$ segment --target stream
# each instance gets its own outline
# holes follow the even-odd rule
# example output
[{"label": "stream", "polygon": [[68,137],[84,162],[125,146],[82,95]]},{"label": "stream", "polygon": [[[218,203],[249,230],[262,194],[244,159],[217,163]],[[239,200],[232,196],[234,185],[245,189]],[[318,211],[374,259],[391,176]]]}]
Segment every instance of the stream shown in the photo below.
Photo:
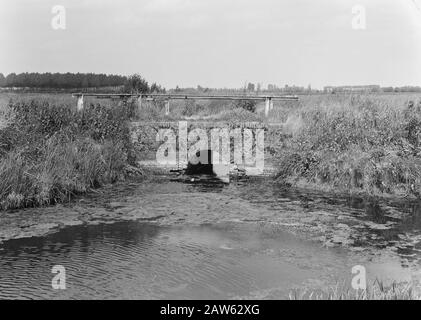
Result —
[{"label": "stream", "polygon": [[[320,290],[339,285],[349,288],[353,275],[351,270],[354,265],[363,265],[367,270],[368,282],[378,279],[386,281],[418,281],[420,274],[421,210],[418,202],[402,200],[367,200],[287,188],[276,184],[268,178],[238,180],[227,184],[210,179],[200,179],[193,181],[162,177],[147,181],[125,183],[109,186],[91,195],[74,199],[68,203],[45,208],[33,208],[0,214],[0,278],[0,299],[212,299],[284,299],[295,290]],[[53,265],[64,266],[66,274],[66,290],[56,290],[51,287]]]}]

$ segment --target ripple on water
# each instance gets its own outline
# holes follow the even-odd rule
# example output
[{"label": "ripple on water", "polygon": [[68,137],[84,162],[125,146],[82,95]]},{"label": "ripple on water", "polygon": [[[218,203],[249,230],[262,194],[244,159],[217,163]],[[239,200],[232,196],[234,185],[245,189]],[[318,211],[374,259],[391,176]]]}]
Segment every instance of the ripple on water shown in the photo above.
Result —
[{"label": "ripple on water", "polygon": [[[57,298],[83,299],[100,298],[108,299],[119,298],[149,298],[200,299],[246,297],[252,292],[257,292],[275,287],[282,288],[281,292],[284,298],[291,287],[302,283],[309,278],[320,278],[323,272],[323,266],[329,267],[331,263],[344,269],[344,260],[338,264],[338,255],[297,240],[289,235],[281,235],[275,240],[272,235],[267,236],[254,229],[209,227],[179,228],[172,228],[134,222],[122,222],[110,225],[78,226],[68,228],[46,237],[29,239],[13,240],[4,244],[0,262],[0,298],[18,298],[22,299]],[[57,264],[65,265],[67,280],[67,290],[57,291],[51,289],[51,267]],[[303,267],[298,259],[282,254],[291,248],[321,261],[313,267]],[[316,255],[314,250],[320,250]]]},{"label": "ripple on water", "polygon": [[[392,259],[375,261],[374,270],[390,270],[389,274],[403,275],[402,268],[418,262],[421,248],[421,216],[418,204],[381,202],[374,204],[316,193],[302,193],[297,190],[281,188],[268,181],[255,183],[242,182],[226,184],[162,182],[134,185],[127,189],[105,191],[77,203],[77,211],[98,213],[98,220],[95,226],[74,226],[45,237],[10,241],[3,244],[0,253],[0,298],[216,298],[274,296],[287,294],[290,288],[312,279],[317,279],[323,283],[331,281],[334,275],[347,276],[352,266],[360,262],[354,255],[337,253],[333,250],[322,249],[316,244],[305,243],[285,234],[280,227],[269,234],[258,226],[265,223],[318,232],[323,242],[355,248],[359,253],[371,247],[370,256],[386,248],[392,249]],[[130,221],[106,225],[101,223],[104,214],[125,211],[124,217],[137,219],[129,215],[141,209],[142,214],[160,215],[159,223],[178,224],[197,224],[209,222],[209,226],[195,227],[162,227]],[[67,269],[68,289],[58,292],[51,289],[51,266],[62,263]],[[400,263],[390,263],[396,256],[402,259]],[[30,209],[42,216],[42,210],[54,209]],[[214,227],[214,223],[220,223],[225,227]],[[65,215],[65,210],[61,207],[60,214]]]}]

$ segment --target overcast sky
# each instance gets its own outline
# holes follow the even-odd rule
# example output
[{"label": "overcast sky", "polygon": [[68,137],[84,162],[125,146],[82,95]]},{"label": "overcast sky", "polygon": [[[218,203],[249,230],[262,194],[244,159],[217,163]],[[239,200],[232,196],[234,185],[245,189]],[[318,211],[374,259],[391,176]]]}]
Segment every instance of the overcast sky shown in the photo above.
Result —
[{"label": "overcast sky", "polygon": [[[280,85],[293,84],[320,88],[325,85],[374,84],[397,86],[404,85],[421,85],[421,10],[421,0],[236,0],[52,0],[0,0],[0,72],[7,74],[13,72],[86,72],[126,74],[140,73],[150,82],[157,81],[168,88],[178,86],[241,87],[245,81]],[[51,25],[53,5],[63,5],[66,9],[66,30],[54,30]],[[366,7],[366,30],[352,29],[352,9],[356,4]]]}]

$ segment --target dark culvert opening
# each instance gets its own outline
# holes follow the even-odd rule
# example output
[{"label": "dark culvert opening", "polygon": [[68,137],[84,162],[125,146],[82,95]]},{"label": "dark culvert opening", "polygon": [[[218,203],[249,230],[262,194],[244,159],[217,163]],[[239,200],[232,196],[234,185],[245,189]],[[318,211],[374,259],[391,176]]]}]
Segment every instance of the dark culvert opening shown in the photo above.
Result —
[{"label": "dark culvert opening", "polygon": [[197,152],[196,153],[196,157],[189,161],[186,169],[185,174],[190,175],[210,175],[215,176],[215,174],[213,170],[212,159],[212,150],[201,150]]}]

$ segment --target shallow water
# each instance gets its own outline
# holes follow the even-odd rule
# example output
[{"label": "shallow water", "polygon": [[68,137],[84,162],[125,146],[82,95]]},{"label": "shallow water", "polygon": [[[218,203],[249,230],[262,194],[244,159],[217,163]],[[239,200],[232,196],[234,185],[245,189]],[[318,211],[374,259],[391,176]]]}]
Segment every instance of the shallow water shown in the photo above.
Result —
[{"label": "shallow water", "polygon": [[[323,275],[319,267],[321,260],[325,268],[335,269],[342,266],[337,263],[335,254],[322,250],[323,259],[319,255],[317,264],[311,264],[315,248],[286,234],[278,234],[276,238],[239,228],[209,226],[182,228],[171,228],[133,222],[123,222],[109,225],[73,227],[43,238],[10,241],[4,246],[0,266],[0,298],[140,298],[144,299],[155,298],[181,299],[186,298],[226,298],[256,296],[263,296],[271,293],[286,296],[288,289],[309,279],[320,279]],[[51,267],[57,263],[66,267],[67,289],[62,291],[56,291],[51,288]]]},{"label": "shallow water", "polygon": [[[77,209],[92,213],[103,212],[129,213],[140,207],[157,217],[153,223],[128,221],[87,224],[67,228],[43,237],[7,241],[0,245],[0,298],[67,298],[76,299],[109,298],[171,299],[286,298],[293,288],[323,289],[342,281],[349,288],[352,266],[359,264],[366,266],[369,280],[378,278],[402,281],[419,277],[419,235],[421,222],[418,204],[414,202],[390,201],[377,202],[334,197],[320,193],[312,193],[283,188],[265,180],[235,181],[228,185],[209,180],[186,183],[166,179],[162,181],[117,186],[96,195],[80,199],[57,209],[61,211]],[[51,286],[52,275],[51,268],[55,265],[63,265],[66,269],[66,290],[53,290]],[[47,209],[30,209],[41,215]]]}]

